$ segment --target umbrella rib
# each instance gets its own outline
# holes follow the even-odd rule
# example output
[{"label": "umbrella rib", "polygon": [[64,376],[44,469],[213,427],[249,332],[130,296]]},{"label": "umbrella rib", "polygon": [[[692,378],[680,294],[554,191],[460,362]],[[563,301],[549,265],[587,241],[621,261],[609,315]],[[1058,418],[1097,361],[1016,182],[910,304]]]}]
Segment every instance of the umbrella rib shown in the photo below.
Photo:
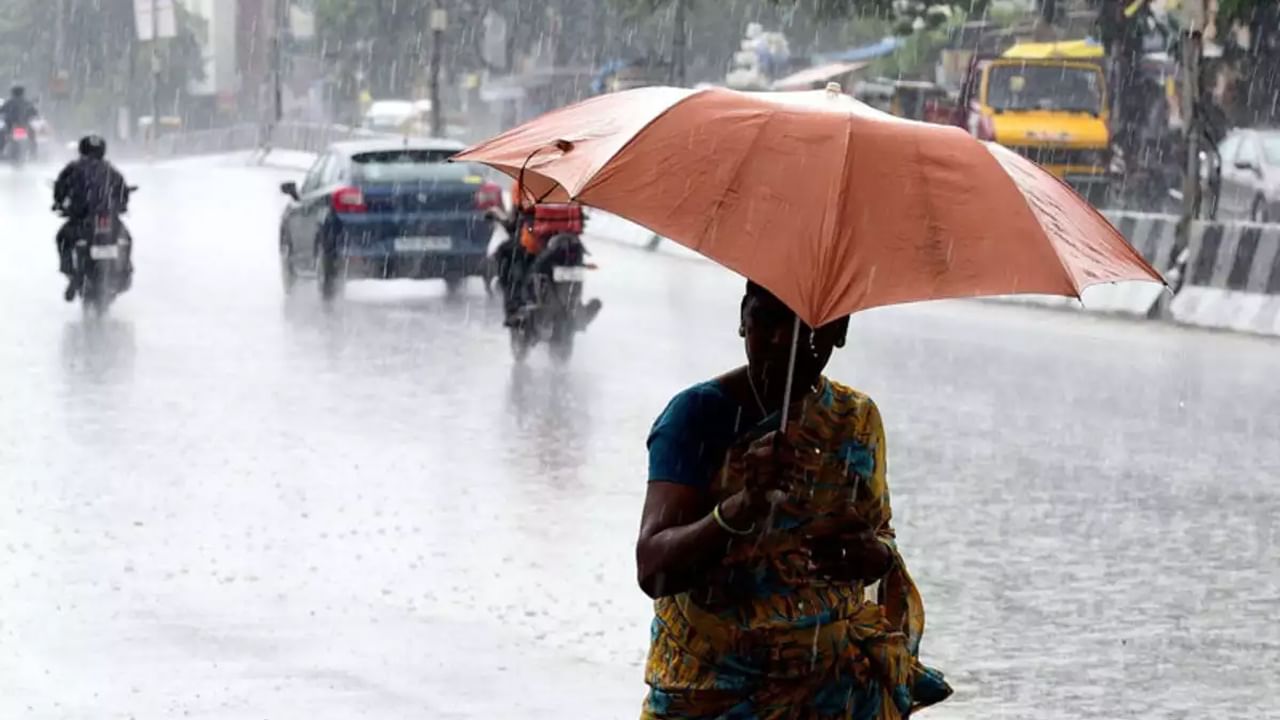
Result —
[{"label": "umbrella rib", "polygon": [[[846,115],[846,130],[844,138],[844,150],[842,154],[841,175],[836,197],[834,217],[831,235],[826,243],[820,263],[821,268],[829,267],[832,261],[827,257],[835,252],[844,228],[845,203],[849,197],[850,169],[850,155],[854,144],[853,140],[857,118],[853,111],[849,111]],[[823,288],[823,296],[830,300],[833,296],[832,288]],[[819,320],[826,321],[825,315],[831,309],[823,306]],[[823,273],[824,280],[830,282],[830,276]],[[851,246],[850,251],[856,255],[857,248]]]},{"label": "umbrella rib", "polygon": [[[699,246],[707,236],[708,230],[714,222],[725,201],[725,197],[730,189],[734,187],[741,176],[747,161],[753,154],[764,135],[765,130],[772,120],[772,114],[763,114],[764,120],[760,125],[746,152],[741,155],[729,180],[725,185],[725,191],[716,201],[715,205],[708,214],[702,230],[699,234],[698,242]],[[772,292],[775,288],[769,288]],[[698,247],[693,248],[700,251]]]}]

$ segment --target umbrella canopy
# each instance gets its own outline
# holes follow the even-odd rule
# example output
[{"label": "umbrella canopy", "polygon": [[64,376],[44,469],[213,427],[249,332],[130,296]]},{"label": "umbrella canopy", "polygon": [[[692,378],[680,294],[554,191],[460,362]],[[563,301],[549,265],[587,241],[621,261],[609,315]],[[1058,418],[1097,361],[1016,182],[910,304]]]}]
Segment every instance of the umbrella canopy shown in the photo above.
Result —
[{"label": "umbrella canopy", "polygon": [[1090,284],[1128,280],[1162,281],[1119,232],[1068,187],[1030,161],[999,146],[979,142],[958,128],[907,121],[875,110],[839,92],[747,93],[728,90],[652,87],[601,96],[548,114],[460,153],[455,160],[482,162],[523,181],[537,198],[576,201],[622,216],[699,252],[768,288],[813,328],[865,308],[920,300],[1026,293],[1076,296]]}]

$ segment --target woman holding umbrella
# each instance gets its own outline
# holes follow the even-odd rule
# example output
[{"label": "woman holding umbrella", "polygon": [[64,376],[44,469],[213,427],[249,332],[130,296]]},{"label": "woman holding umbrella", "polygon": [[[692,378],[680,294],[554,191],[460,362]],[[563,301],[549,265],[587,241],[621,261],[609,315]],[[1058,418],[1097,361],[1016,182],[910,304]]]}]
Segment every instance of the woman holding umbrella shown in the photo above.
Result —
[{"label": "woman holding umbrella", "polygon": [[[895,547],[887,485],[884,428],[871,398],[821,376],[833,350],[844,344],[848,314],[879,306],[936,299],[1032,293],[1078,297],[1091,284],[1126,281],[1162,282],[1160,276],[1108,221],[1059,180],[1011,150],[972,138],[960,129],[907,121],[873,110],[832,87],[815,93],[742,93],[721,89],[645,88],[598,97],[539,118],[460,153],[454,160],[483,162],[530,183],[541,197],[573,200],[628,218],[751,279],[740,315],[747,365],[676,395],[651,429],[648,486],[637,553],[639,583],[656,600],[644,717],[654,720],[903,718],[951,693],[941,676],[916,660],[925,621],[921,599]],[[877,600],[865,599],[865,587],[878,580]]]},{"label": "woman holding umbrella", "polygon": [[[801,333],[794,365],[791,418],[785,434],[778,431],[796,316],[783,303],[759,285],[749,282],[739,318],[748,364],[678,394],[654,424],[649,440],[649,483],[636,552],[640,585],[657,602],[646,679],[651,688],[645,703],[644,718],[787,718],[897,718],[951,694],[941,676],[914,659],[924,621],[919,596],[895,548],[887,486],[883,429],[876,406],[869,397],[824,378],[821,374],[834,349],[846,343],[847,318]],[[881,580],[882,606],[865,598],[865,586]]]}]

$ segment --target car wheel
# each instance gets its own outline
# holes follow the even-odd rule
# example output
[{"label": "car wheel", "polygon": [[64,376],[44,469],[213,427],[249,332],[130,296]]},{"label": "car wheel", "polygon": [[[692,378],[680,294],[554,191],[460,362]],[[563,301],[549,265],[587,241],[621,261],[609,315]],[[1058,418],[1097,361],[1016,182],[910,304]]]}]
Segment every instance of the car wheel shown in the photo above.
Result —
[{"label": "car wheel", "polygon": [[292,251],[292,243],[286,234],[281,238],[279,250],[280,268],[283,292],[287,295],[291,294],[297,282],[297,274],[293,264]]},{"label": "car wheel", "polygon": [[1264,197],[1260,196],[1255,199],[1251,212],[1250,219],[1256,223],[1267,223],[1271,222],[1270,215],[1266,201]]},{"label": "car wheel", "polygon": [[334,251],[318,248],[316,260],[316,277],[319,293],[322,300],[329,301],[333,299],[339,294],[341,286],[341,280],[338,275],[337,259]]}]

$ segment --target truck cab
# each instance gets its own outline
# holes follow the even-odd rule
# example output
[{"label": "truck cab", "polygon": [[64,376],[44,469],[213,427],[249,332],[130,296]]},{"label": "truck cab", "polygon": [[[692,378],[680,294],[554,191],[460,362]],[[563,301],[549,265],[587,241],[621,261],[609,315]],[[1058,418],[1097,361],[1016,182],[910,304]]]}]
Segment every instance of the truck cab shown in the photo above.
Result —
[{"label": "truck cab", "polygon": [[997,142],[1037,162],[1095,204],[1104,202],[1112,180],[1108,102],[1105,78],[1100,62],[1100,48],[1096,58],[1054,57],[1051,52],[1034,52],[1018,45],[998,58],[974,59],[961,94],[958,123],[979,139]]}]

